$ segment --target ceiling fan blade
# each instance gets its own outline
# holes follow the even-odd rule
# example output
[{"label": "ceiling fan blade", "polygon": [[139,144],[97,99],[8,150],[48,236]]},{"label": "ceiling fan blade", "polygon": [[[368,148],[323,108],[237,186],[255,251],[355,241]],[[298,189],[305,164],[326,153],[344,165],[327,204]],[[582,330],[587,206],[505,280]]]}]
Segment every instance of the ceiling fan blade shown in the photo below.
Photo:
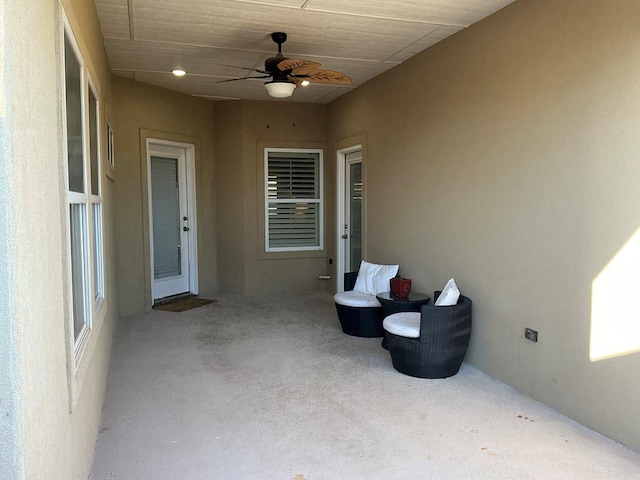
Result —
[{"label": "ceiling fan blade", "polygon": [[245,77],[229,79],[218,81],[215,83],[221,83],[250,79],[260,79],[271,78],[271,76],[270,75],[267,75],[263,76],[259,76]]},{"label": "ceiling fan blade", "polygon": [[320,63],[301,59],[286,59],[278,63],[278,68],[282,71],[298,69],[313,70],[317,70],[321,65]]},{"label": "ceiling fan blade", "polygon": [[334,71],[328,70],[313,70],[299,77],[305,77],[308,81],[312,83],[325,84],[347,84],[351,83],[351,79],[346,75],[342,73]]},{"label": "ceiling fan blade", "polygon": [[297,68],[296,68],[291,71],[292,76],[293,75],[307,75],[311,74],[320,70],[319,68],[308,68],[304,66],[301,67]]},{"label": "ceiling fan blade", "polygon": [[219,65],[221,66],[240,69],[256,72],[264,74],[268,74],[269,72],[262,70],[251,68],[238,66],[221,64]]}]

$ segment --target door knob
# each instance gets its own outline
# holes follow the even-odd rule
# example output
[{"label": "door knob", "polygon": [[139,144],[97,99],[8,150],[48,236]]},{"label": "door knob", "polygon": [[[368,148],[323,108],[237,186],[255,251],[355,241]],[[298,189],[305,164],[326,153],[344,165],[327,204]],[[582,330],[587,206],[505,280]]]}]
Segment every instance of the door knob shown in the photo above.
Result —
[{"label": "door knob", "polygon": [[190,228],[186,226],[183,226],[183,231],[184,231],[186,232],[190,230]]}]

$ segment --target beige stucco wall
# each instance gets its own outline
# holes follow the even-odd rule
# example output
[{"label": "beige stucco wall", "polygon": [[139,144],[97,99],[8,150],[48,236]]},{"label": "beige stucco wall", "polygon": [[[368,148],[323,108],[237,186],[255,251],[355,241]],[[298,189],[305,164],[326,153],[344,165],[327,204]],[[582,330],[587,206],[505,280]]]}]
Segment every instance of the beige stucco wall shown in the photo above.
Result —
[{"label": "beige stucco wall", "polygon": [[[118,283],[121,316],[146,311],[151,306],[149,272],[146,156],[141,138],[148,135],[179,141],[196,142],[196,173],[197,183],[199,282],[201,296],[214,295],[216,291],[243,293],[261,293],[326,289],[329,283],[317,279],[328,272],[326,251],[302,254],[264,256],[260,213],[262,209],[262,150],[263,146],[325,148],[327,135],[326,106],[270,102],[219,102],[215,103],[115,76],[113,76],[116,165],[116,180],[118,215]],[[325,153],[326,202],[325,225],[333,225],[332,159]]]},{"label": "beige stucco wall", "polygon": [[217,235],[219,251],[218,259],[219,271],[219,289],[224,292],[243,293],[245,280],[245,260],[244,256],[245,230],[245,206],[244,195],[240,194],[243,188],[245,173],[245,163],[243,159],[243,124],[242,109],[238,102],[218,102],[215,107],[215,139],[216,177],[215,189],[217,196],[217,210],[218,228]]},{"label": "beige stucco wall", "polygon": [[[31,478],[82,479],[88,477],[104,394],[110,347],[116,320],[116,297],[113,288],[114,271],[112,190],[108,180],[102,175],[105,224],[106,301],[101,318],[96,320],[89,342],[76,371],[72,363],[69,280],[67,245],[68,211],[65,182],[66,159],[63,153],[61,75],[61,9],[55,0],[4,0],[0,5],[1,76],[0,81],[0,196],[0,293],[3,300],[0,310],[0,457],[0,478],[22,479]],[[70,23],[96,85],[104,111],[110,111],[110,79],[96,14],[92,3],[79,0],[64,0]]]},{"label": "beige stucco wall", "polygon": [[121,315],[129,315],[149,310],[152,304],[150,283],[146,152],[144,148],[144,137],[149,137],[195,144],[198,262],[198,279],[200,296],[212,296],[217,290],[216,200],[214,178],[214,109],[213,102],[126,79],[113,75],[116,171],[116,182],[118,241],[118,283]]},{"label": "beige stucco wall", "polygon": [[[319,252],[266,254],[264,250],[264,217],[263,156],[265,147],[288,148],[325,148],[327,135],[326,106],[266,101],[262,102],[241,101],[216,104],[217,143],[216,148],[218,204],[218,219],[226,226],[219,231],[221,251],[220,290],[242,293],[270,293],[326,289],[328,284],[317,276],[328,274],[327,248]],[[325,226],[334,224],[332,178],[334,166],[329,150],[324,151],[325,186],[324,190],[325,212]],[[325,247],[331,231],[330,228],[325,230]]]},{"label": "beige stucco wall", "polygon": [[[366,183],[368,255],[384,262],[400,262],[402,275],[414,278],[414,288],[431,292],[454,276],[463,292],[474,300],[474,328],[467,360],[490,374],[635,450],[640,450],[640,416],[632,414],[640,403],[640,340],[637,310],[632,303],[639,283],[640,251],[636,234],[640,223],[640,155],[638,79],[640,75],[640,3],[634,0],[607,1],[603,0],[521,0],[332,103],[329,110],[330,139],[334,141],[363,131],[367,134]],[[537,345],[523,338],[525,326],[540,331]]]}]

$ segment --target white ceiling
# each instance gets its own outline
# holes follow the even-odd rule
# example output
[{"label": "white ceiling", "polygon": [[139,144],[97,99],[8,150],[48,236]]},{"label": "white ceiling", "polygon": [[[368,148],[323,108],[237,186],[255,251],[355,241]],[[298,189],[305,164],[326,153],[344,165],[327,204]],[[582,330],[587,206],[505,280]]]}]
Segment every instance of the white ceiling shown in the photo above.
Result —
[{"label": "white ceiling", "polygon": [[[217,84],[221,80],[260,74],[224,65],[264,69],[264,60],[277,52],[277,45],[271,40],[270,32],[285,31],[289,37],[282,49],[286,57],[307,59],[322,63],[322,68],[339,71],[351,77],[352,84],[344,86],[316,85],[297,88],[292,97],[280,101],[327,103],[447,37],[504,7],[515,0],[95,0],[111,68],[114,74],[213,100],[241,99],[258,100],[271,100],[263,86],[264,80],[245,80]],[[178,79],[169,72],[178,65],[189,73]]]}]

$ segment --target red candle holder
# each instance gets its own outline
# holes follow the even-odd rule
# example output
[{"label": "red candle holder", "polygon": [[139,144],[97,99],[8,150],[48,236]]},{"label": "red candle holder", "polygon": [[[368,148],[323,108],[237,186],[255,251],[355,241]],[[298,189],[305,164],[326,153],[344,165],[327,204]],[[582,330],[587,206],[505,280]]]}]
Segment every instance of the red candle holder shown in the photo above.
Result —
[{"label": "red candle holder", "polygon": [[390,283],[391,289],[391,293],[396,297],[400,298],[404,298],[408,297],[411,291],[412,279],[400,277],[396,277],[391,279]]}]

